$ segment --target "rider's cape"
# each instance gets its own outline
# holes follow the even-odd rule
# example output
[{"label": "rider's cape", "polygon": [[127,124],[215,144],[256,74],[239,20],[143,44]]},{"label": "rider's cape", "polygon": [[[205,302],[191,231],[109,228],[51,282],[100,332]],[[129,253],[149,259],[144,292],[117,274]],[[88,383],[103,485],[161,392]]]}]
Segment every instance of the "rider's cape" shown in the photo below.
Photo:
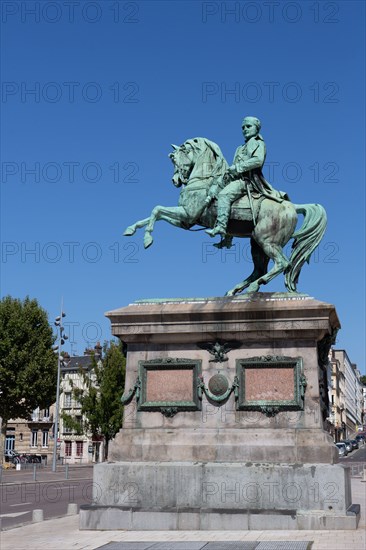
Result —
[{"label": "rider's cape", "polygon": [[282,191],[274,189],[271,185],[264,177],[261,170],[253,170],[247,173],[244,179],[251,183],[251,187],[253,198],[258,198],[262,196],[277,202],[281,202],[285,200],[290,200],[288,194]]}]

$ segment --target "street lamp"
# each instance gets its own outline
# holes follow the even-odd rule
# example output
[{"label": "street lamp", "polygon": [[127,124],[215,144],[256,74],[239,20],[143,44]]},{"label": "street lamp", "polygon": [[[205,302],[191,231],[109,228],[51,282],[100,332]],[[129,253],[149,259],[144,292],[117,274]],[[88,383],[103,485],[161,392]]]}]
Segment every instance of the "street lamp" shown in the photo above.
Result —
[{"label": "street lamp", "polygon": [[64,334],[64,328],[62,324],[63,319],[66,315],[63,311],[62,302],[61,304],[61,314],[55,318],[54,324],[58,329],[58,344],[53,347],[54,351],[58,353],[57,381],[56,398],[55,422],[54,425],[54,443],[53,454],[52,471],[56,473],[56,466],[57,444],[58,440],[59,418],[59,404],[60,382],[60,376],[61,364],[63,364],[63,358],[61,354],[61,347],[69,337]]}]

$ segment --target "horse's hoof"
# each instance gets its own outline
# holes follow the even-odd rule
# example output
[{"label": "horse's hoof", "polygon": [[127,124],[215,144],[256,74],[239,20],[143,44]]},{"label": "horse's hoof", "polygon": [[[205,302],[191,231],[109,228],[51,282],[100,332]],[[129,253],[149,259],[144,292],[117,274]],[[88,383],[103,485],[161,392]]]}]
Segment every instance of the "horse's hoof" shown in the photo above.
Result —
[{"label": "horse's hoof", "polygon": [[124,231],[123,235],[126,236],[131,236],[135,234],[136,230],[136,229],[131,226],[130,226]]},{"label": "horse's hoof", "polygon": [[144,248],[146,249],[152,245],[153,241],[152,235],[148,234],[144,236]]},{"label": "horse's hoof", "polygon": [[230,297],[235,295],[235,289],[230,289],[232,290],[227,291],[225,295],[226,297]]},{"label": "horse's hoof", "polygon": [[258,284],[253,283],[249,285],[247,289],[247,293],[251,293],[258,292],[260,287]]}]

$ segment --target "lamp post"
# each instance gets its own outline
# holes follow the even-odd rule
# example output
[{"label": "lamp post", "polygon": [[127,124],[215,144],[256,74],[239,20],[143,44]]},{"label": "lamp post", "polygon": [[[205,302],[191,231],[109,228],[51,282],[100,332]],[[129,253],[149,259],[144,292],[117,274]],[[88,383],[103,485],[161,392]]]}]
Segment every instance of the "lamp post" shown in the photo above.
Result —
[{"label": "lamp post", "polygon": [[61,301],[61,312],[60,316],[56,317],[54,323],[57,328],[58,326],[58,345],[54,346],[54,351],[57,351],[58,355],[57,377],[56,402],[55,418],[54,427],[54,443],[53,454],[52,471],[56,473],[57,442],[58,444],[59,415],[59,405],[60,383],[60,376],[61,364],[63,364],[63,358],[61,354],[61,347],[69,337],[63,334],[64,328],[62,323],[63,319],[66,315],[63,311],[63,305]]}]

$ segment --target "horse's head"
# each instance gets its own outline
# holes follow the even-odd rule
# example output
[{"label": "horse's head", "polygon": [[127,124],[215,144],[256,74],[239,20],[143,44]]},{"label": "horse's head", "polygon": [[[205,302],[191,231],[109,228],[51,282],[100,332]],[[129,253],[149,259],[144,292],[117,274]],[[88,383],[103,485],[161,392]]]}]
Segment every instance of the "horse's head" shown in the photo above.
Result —
[{"label": "horse's head", "polygon": [[174,151],[168,155],[172,159],[175,169],[172,181],[176,187],[189,184],[189,180],[192,181],[198,179],[202,181],[206,181],[208,186],[213,177],[217,178],[222,176],[226,171],[228,166],[224,158],[220,149],[216,144],[205,138],[197,137],[186,141],[180,146],[172,145]]},{"label": "horse's head", "polygon": [[189,143],[185,142],[183,145],[179,146],[172,144],[174,151],[171,153],[169,155],[174,165],[174,174],[172,179],[173,183],[176,187],[187,184],[194,165],[194,150]]}]

